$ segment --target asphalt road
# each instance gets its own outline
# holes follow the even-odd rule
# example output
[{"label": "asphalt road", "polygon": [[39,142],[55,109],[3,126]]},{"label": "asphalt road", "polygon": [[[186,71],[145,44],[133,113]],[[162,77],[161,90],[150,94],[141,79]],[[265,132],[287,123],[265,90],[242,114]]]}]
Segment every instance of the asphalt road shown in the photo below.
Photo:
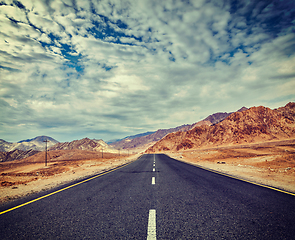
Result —
[{"label": "asphalt road", "polygon": [[295,196],[245,182],[199,168],[170,158],[165,155],[143,155],[140,159],[124,167],[63,190],[26,205],[4,213],[3,211],[41,196],[44,193],[14,202],[0,207],[0,239],[157,239],[268,239],[295,239]]}]

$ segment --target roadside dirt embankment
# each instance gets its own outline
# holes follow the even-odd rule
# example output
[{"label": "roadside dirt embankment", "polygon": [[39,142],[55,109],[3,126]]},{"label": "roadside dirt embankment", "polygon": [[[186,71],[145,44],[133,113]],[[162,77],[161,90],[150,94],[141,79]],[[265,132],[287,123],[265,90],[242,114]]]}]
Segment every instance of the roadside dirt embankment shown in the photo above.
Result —
[{"label": "roadside dirt embankment", "polygon": [[174,158],[197,165],[225,173],[254,182],[274,187],[295,193],[295,139],[292,140],[276,141],[252,144],[231,146],[206,148],[196,150],[176,152],[178,153],[164,152],[168,155]]},{"label": "roadside dirt embankment", "polygon": [[[105,154],[105,158],[101,158],[87,159],[84,153],[83,159],[75,159],[75,155],[71,155],[73,159],[51,159],[45,167],[44,160],[35,162],[33,158],[8,162],[0,163],[0,204],[9,201],[34,193],[50,189],[69,182],[80,179],[106,171],[138,159],[139,155],[125,156],[117,156]],[[82,154],[80,150],[76,157]]]}]

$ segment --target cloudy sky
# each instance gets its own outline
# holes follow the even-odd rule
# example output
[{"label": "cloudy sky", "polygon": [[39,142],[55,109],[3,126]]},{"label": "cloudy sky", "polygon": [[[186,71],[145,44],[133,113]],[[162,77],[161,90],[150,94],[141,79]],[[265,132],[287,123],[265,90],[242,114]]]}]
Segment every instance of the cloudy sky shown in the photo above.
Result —
[{"label": "cloudy sky", "polygon": [[261,105],[276,108],[295,100],[295,0],[258,1],[238,0],[229,1],[183,0],[129,0],[0,0],[0,139],[13,142],[41,135],[48,135],[59,141],[70,141],[87,137],[108,140],[159,129],[194,123],[216,112],[228,112],[235,111],[244,106],[248,107]]}]

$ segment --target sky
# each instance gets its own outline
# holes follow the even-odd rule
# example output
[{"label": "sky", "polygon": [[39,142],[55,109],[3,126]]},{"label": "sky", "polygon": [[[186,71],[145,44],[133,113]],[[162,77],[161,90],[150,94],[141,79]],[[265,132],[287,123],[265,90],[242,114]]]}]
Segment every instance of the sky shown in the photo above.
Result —
[{"label": "sky", "polygon": [[295,0],[262,1],[254,0],[213,1],[199,0],[130,0],[45,0],[0,0],[0,139],[12,142],[44,135],[52,137],[61,142],[88,137],[107,141],[159,129],[164,129],[197,122],[216,112],[233,112],[244,106],[249,107],[262,105],[274,109],[295,101]]}]

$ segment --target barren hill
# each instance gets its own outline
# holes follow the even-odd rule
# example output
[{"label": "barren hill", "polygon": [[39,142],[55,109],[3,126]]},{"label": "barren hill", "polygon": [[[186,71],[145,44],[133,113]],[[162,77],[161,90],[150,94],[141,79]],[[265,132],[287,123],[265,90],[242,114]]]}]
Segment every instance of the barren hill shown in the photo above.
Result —
[{"label": "barren hill", "polygon": [[174,151],[190,149],[206,146],[211,146],[230,145],[266,141],[272,140],[287,139],[295,137],[295,103],[288,103],[287,106],[272,110],[263,106],[257,107],[253,107],[245,111],[233,113],[221,122],[217,124],[210,126],[207,125],[197,126],[190,130],[185,132],[178,132],[169,134],[147,150],[148,152],[169,151]]},{"label": "barren hill", "polygon": [[32,139],[23,140],[18,142],[13,142],[15,143],[5,141],[5,140],[0,139],[0,162],[11,161],[26,158],[40,152],[45,150],[45,145],[44,141],[48,139],[48,147],[52,146],[59,142],[54,139],[50,137],[46,136],[39,136]]},{"label": "barren hill", "polygon": [[112,143],[110,145],[115,148],[119,149],[130,149],[142,147],[147,146],[154,143],[158,141],[162,138],[169,133],[171,133],[177,131],[185,131],[191,128],[192,125],[183,125],[178,127],[169,129],[160,129],[155,132],[152,133],[147,135],[133,138],[126,138],[120,141]]},{"label": "barren hill", "polygon": [[[135,137],[131,136],[130,138],[126,138],[116,142],[111,143],[111,147],[112,146],[116,148],[129,149],[144,147],[148,147],[148,146],[153,144],[160,140],[168,134],[170,133],[179,132],[177,131],[184,132],[190,130],[195,127],[204,125],[209,126],[218,123],[222,121],[227,117],[232,114],[232,112],[228,113],[226,112],[219,112],[208,116],[207,118],[198,122],[197,123],[184,125],[173,128],[167,129],[160,129],[155,132],[152,132],[143,136],[139,135],[139,137]],[[236,112],[241,112],[247,110],[246,106],[241,108]]]},{"label": "barren hill", "polygon": [[[48,151],[47,154],[47,159],[48,163],[56,161],[80,160],[98,159],[102,158],[102,155],[100,152],[89,150],[72,149],[70,150],[56,150]],[[19,160],[13,162],[14,164],[25,163],[44,163],[45,156],[45,152],[40,152],[32,156]],[[103,153],[103,158],[110,158],[116,156],[116,154],[110,153]]]},{"label": "barren hill", "polygon": [[[200,121],[192,125],[191,129],[197,126],[200,126],[205,125],[210,126],[218,123],[222,121],[233,113],[235,112],[226,113],[228,112],[217,112],[219,113],[215,113],[211,115],[210,115],[203,120]],[[242,112],[249,109],[248,108],[244,107],[243,107],[236,111],[238,112]]]},{"label": "barren hill", "polygon": [[11,161],[26,158],[35,154],[39,153],[39,151],[33,150],[32,149],[27,151],[19,150],[20,149],[15,149],[15,150],[7,152],[0,152],[0,162]]},{"label": "barren hill", "polygon": [[50,148],[49,149],[50,151],[57,150],[73,150],[75,149],[93,151],[101,151],[103,148],[103,151],[108,152],[113,152],[114,150],[109,147],[103,140],[94,140],[88,138],[84,138],[80,140],[75,140],[71,142],[67,142],[61,143],[56,144]]},{"label": "barren hill", "polygon": [[44,140],[48,140],[48,147],[52,146],[57,143],[59,142],[50,137],[46,136],[39,136],[32,139],[23,140],[16,143],[7,142],[7,141],[0,139],[0,151],[5,152],[11,152],[17,149],[20,150],[25,151],[34,150],[38,151],[42,151],[45,149],[45,145]]}]

